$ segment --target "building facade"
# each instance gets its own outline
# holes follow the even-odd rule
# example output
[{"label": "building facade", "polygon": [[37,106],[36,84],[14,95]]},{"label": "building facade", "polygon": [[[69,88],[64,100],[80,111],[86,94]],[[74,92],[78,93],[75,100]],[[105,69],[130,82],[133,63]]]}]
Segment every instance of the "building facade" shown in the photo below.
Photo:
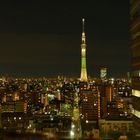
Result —
[{"label": "building facade", "polygon": [[132,94],[133,98],[132,105],[133,106],[132,109],[134,123],[134,127],[139,131],[136,131],[140,133],[140,101],[140,0],[131,0],[130,3],[130,7],[131,23],[130,32],[131,30],[131,35],[132,43],[131,41],[132,57]]},{"label": "building facade", "polygon": [[106,67],[102,67],[101,69],[100,67],[100,76],[101,80],[106,80],[107,76],[107,68]]},{"label": "building facade", "polygon": [[90,121],[97,121],[100,117],[100,93],[98,89],[98,87],[91,88],[87,83],[87,85],[82,83],[81,82],[79,94],[80,102],[80,115],[81,113],[85,121],[87,120]]}]

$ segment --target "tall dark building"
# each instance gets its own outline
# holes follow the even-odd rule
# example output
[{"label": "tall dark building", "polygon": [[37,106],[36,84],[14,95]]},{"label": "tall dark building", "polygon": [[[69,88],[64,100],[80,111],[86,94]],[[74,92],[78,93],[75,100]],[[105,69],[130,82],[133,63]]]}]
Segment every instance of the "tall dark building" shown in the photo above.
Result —
[{"label": "tall dark building", "polygon": [[140,132],[140,0],[131,0],[130,10],[131,20],[131,26],[130,28],[132,41],[131,45],[132,51],[132,93],[133,97],[132,104],[133,108],[132,110],[134,122],[134,126],[139,134]]},{"label": "tall dark building", "polygon": [[100,117],[100,94],[99,90],[97,86],[92,87],[91,85],[85,82],[81,82],[80,85],[79,97],[80,101],[80,112],[83,116],[85,120],[92,121],[97,121]]},{"label": "tall dark building", "polygon": [[82,103],[81,104],[81,113],[84,117],[85,120],[92,121],[97,121],[100,117],[100,95],[98,91],[99,90],[94,91],[90,90],[81,90],[80,93],[82,95],[80,95]]}]

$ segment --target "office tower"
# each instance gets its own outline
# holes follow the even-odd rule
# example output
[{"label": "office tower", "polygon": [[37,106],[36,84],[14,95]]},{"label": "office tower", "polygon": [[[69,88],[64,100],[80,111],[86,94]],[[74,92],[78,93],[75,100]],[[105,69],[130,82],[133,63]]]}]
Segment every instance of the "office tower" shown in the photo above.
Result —
[{"label": "office tower", "polygon": [[102,84],[102,85],[99,89],[99,90],[101,94],[100,97],[101,95],[101,102],[100,100],[101,104],[101,118],[105,118],[106,117],[108,112],[107,111],[107,105],[111,103],[113,99],[114,89],[114,87],[110,85]]},{"label": "office tower", "polygon": [[82,34],[82,38],[81,51],[81,75],[80,79],[82,82],[86,82],[87,80],[87,75],[86,62],[86,38],[84,29],[84,25],[85,19],[82,19],[83,29]]},{"label": "office tower", "polygon": [[83,87],[81,91],[80,89],[80,104],[81,102],[80,106],[81,110],[80,108],[80,113],[83,115],[85,120],[92,121],[97,121],[100,117],[100,94],[97,88],[93,89],[95,90],[87,89],[83,89]]},{"label": "office tower", "polygon": [[104,80],[107,78],[107,68],[106,67],[102,67],[101,69],[100,67],[100,77],[103,81]]},{"label": "office tower", "polygon": [[136,131],[140,133],[140,0],[131,0],[130,10],[131,20],[131,29],[130,27],[132,41],[131,45],[132,53],[132,91],[133,99],[132,104],[133,108],[132,110],[134,123],[134,127],[139,131]]},{"label": "office tower", "polygon": [[81,87],[80,91],[80,95],[79,98],[80,96],[79,100],[80,98],[79,107],[80,107],[79,112],[80,110],[81,124],[82,131],[83,135],[86,131],[90,131],[89,132],[93,130],[93,129],[97,129],[98,127],[98,121],[100,118],[100,94],[97,88],[97,87],[93,89],[91,89],[87,87],[87,89],[82,87]]}]

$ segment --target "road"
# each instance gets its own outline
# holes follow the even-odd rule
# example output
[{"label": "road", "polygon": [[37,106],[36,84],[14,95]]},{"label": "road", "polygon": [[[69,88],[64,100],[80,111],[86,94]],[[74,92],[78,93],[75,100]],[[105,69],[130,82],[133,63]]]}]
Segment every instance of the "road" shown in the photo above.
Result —
[{"label": "road", "polygon": [[74,96],[74,106],[73,111],[73,115],[72,119],[73,117],[72,131],[73,133],[74,131],[74,138],[79,139],[80,139],[82,132],[80,123],[80,119],[79,104],[78,105],[79,100],[78,93],[76,92]]}]

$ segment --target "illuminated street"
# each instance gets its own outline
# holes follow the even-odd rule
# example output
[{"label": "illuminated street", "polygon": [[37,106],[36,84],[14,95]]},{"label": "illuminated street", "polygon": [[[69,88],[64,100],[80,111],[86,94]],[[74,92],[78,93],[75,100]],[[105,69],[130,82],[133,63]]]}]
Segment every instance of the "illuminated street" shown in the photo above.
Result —
[{"label": "illuminated street", "polygon": [[74,95],[74,102],[73,115],[72,120],[73,118],[72,130],[74,133],[74,138],[78,139],[79,138],[81,137],[82,132],[80,123],[80,119],[79,104],[79,99],[77,91]]}]

